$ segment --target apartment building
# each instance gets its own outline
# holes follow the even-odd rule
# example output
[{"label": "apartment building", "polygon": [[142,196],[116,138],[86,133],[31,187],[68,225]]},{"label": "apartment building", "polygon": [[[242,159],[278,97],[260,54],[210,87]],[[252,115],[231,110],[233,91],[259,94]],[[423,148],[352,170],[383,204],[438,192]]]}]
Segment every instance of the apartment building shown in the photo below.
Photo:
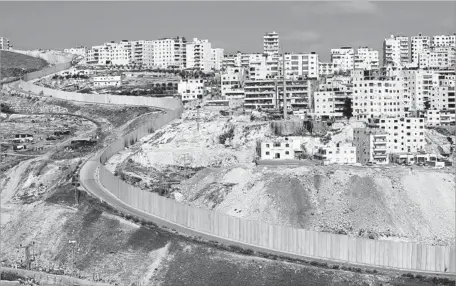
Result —
[{"label": "apartment building", "polygon": [[387,138],[388,142],[388,151],[390,154],[399,153],[415,153],[419,151],[424,151],[425,146],[426,144],[424,131],[425,127],[425,118],[409,117],[399,117],[397,118],[370,118],[367,125],[372,128],[378,128],[384,130],[388,134]]},{"label": "apartment building", "polygon": [[127,65],[131,63],[131,47],[126,46],[125,43],[116,43],[112,41],[99,46],[94,46],[87,51],[87,64],[110,65]]},{"label": "apartment building", "polygon": [[[306,76],[306,77],[315,79],[319,78],[319,58],[317,53],[313,52],[311,53],[302,53],[298,54],[292,53],[286,53],[281,57],[280,61],[285,60],[285,72],[286,78],[290,78]],[[279,64],[279,69],[282,69],[283,64]]]},{"label": "apartment building", "polygon": [[12,49],[12,45],[9,38],[4,37],[0,37],[0,50],[7,50]]},{"label": "apartment building", "polygon": [[250,54],[247,56],[243,56],[241,60],[241,66],[246,68],[247,73],[246,74],[248,80],[259,80],[270,79],[278,77],[279,73],[279,63],[277,59],[272,57],[265,54]]},{"label": "apartment building", "polygon": [[343,112],[338,107],[336,110],[336,99],[335,92],[331,91],[318,91],[313,94],[314,103],[313,108],[314,106],[314,111],[313,115],[318,118],[324,119],[328,119],[333,117],[338,118],[343,117]]},{"label": "apartment building", "polygon": [[352,71],[354,67],[354,49],[350,47],[342,47],[338,49],[331,49],[331,63],[333,63],[336,71]]},{"label": "apartment building", "polygon": [[405,36],[399,35],[392,35],[383,41],[383,66],[390,66],[388,65],[399,67],[404,65],[410,62],[409,51],[409,38]]},{"label": "apartment building", "polygon": [[206,82],[202,79],[186,79],[188,80],[183,80],[178,83],[178,92],[181,96],[183,102],[195,100],[200,99],[202,99],[204,94],[205,88],[204,89],[205,83]]},{"label": "apartment building", "polygon": [[428,36],[424,36],[421,34],[417,35],[419,36],[415,36],[411,37],[411,49],[410,47],[411,55],[411,59],[412,63],[419,63],[420,54],[424,52],[428,51],[431,45],[431,38]]},{"label": "apartment building", "polygon": [[64,52],[67,53],[76,55],[81,56],[85,58],[87,57],[88,48],[83,46],[79,46],[81,47],[77,47],[66,49],[64,49]]},{"label": "apartment building", "polygon": [[319,77],[326,77],[334,75],[334,73],[336,69],[334,64],[330,62],[319,62]]},{"label": "apartment building", "polygon": [[427,127],[446,126],[451,125],[455,125],[456,121],[456,115],[454,109],[453,111],[449,110],[443,110],[431,109],[426,111],[425,118],[425,123]]},{"label": "apartment building", "polygon": [[187,67],[186,62],[186,46],[187,40],[183,37],[178,37],[174,38],[163,38],[153,41],[152,47],[153,55],[153,65],[157,67],[164,68],[174,67],[177,68],[182,69]]},{"label": "apartment building", "polygon": [[241,67],[241,63],[242,53],[238,51],[239,52],[237,52],[233,54],[224,54],[224,57],[222,66],[223,68],[234,67]]},{"label": "apartment building", "polygon": [[292,144],[292,140],[288,138],[283,139],[285,140],[266,141],[261,143],[261,160],[291,160],[295,158],[295,153]]},{"label": "apartment building", "polygon": [[94,87],[98,87],[115,86],[121,86],[122,84],[122,76],[118,75],[120,76],[97,76],[92,78]]},{"label": "apartment building", "polygon": [[427,102],[431,102],[431,99],[434,98],[439,86],[438,73],[431,70],[427,70],[413,69],[411,70],[403,70],[402,72],[405,83],[406,84],[407,92],[410,96],[411,110],[424,110]]},{"label": "apartment building", "polygon": [[354,72],[353,83],[353,116],[359,120],[365,120],[374,117],[395,117],[404,116],[410,110],[410,99],[407,88],[402,77],[398,76],[387,76],[378,71],[367,71],[357,70]]},{"label": "apartment building", "polygon": [[356,161],[364,165],[368,163],[377,164],[389,164],[389,158],[388,149],[389,151],[388,135],[386,131],[381,129],[375,128],[354,128],[353,135],[354,139],[353,143],[356,148]]},{"label": "apartment building", "polygon": [[244,91],[243,87],[244,83],[246,77],[244,68],[228,67],[225,71],[221,76],[221,93],[223,97],[229,100],[232,99],[240,99],[244,98]]},{"label": "apartment building", "polygon": [[353,90],[351,81],[344,77],[333,77],[331,78],[326,78],[324,83],[319,84],[318,90],[313,93],[313,113],[312,115],[318,118],[325,119],[334,118],[339,119],[343,118],[343,112],[347,98],[352,98]]},{"label": "apartment building", "polygon": [[418,56],[418,66],[423,69],[443,69],[455,67],[456,53],[456,48],[452,47],[431,47],[431,48],[422,52]]},{"label": "apartment building", "polygon": [[136,41],[131,41],[128,45],[124,44],[124,46],[128,48],[128,46],[130,47],[131,63],[140,65],[146,68],[151,68],[154,66],[153,47],[153,41],[138,40]]},{"label": "apartment building", "polygon": [[[262,80],[249,80],[245,81],[244,86],[245,97],[244,102],[244,107],[247,109],[274,109],[283,108],[283,81],[274,79],[266,79]],[[311,101],[310,103],[313,81],[304,79],[298,80],[286,80],[287,106],[287,110],[304,110],[308,111],[310,107]]]},{"label": "apartment building", "polygon": [[325,165],[336,164],[352,164],[356,163],[357,156],[356,151],[356,147],[348,144],[342,145],[337,144],[333,144],[328,146],[320,147],[317,153],[314,157],[318,160],[322,160]]},{"label": "apartment building", "polygon": [[222,67],[224,56],[224,49],[220,48],[214,48],[212,49],[211,50],[211,54],[212,68],[216,71],[218,71],[222,69]]},{"label": "apartment building", "polygon": [[379,52],[376,50],[366,47],[361,47],[357,49],[354,59],[354,68],[357,69],[367,70],[378,69],[379,67]]},{"label": "apartment building", "polygon": [[186,48],[186,68],[195,68],[200,70],[204,72],[210,72],[212,68],[212,52],[211,43],[207,40],[200,40],[196,38],[193,38],[193,42],[187,43]]},{"label": "apartment building", "polygon": [[268,32],[264,34],[263,39],[263,52],[268,55],[271,56],[278,56],[279,54],[280,49],[279,34],[275,32]]},{"label": "apartment building", "polygon": [[431,41],[431,46],[436,47],[451,47],[456,48],[456,33],[452,35],[438,35],[432,36]]}]

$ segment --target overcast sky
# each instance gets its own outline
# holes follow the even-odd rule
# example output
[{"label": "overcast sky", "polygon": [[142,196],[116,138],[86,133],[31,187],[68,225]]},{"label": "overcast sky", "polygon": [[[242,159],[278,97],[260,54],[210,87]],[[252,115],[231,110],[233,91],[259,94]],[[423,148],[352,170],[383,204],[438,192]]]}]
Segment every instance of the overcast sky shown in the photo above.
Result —
[{"label": "overcast sky", "polygon": [[369,46],[380,50],[384,38],[391,34],[396,33],[411,36],[420,33],[428,35],[456,33],[456,1],[436,2],[368,2],[360,0],[352,2],[224,2],[220,1],[204,2],[20,2],[0,2],[0,36],[9,37],[15,48],[22,49],[42,48],[47,49],[61,49],[80,45],[91,46],[114,40],[151,40],[164,37],[184,36],[188,39],[194,38],[209,39],[213,47],[224,48],[226,52],[262,52],[262,35],[268,31],[275,31],[279,33],[282,46],[285,52],[316,52],[326,61],[329,57],[329,49],[344,46]]}]

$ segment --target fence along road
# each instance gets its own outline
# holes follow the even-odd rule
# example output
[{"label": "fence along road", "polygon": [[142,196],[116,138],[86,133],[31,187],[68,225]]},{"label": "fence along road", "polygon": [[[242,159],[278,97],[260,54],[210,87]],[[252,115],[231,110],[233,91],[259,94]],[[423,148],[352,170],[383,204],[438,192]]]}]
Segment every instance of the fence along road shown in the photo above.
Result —
[{"label": "fence along road", "polygon": [[[29,82],[21,82],[22,89],[37,93],[41,92],[56,98],[95,103],[131,105],[142,105],[165,108],[166,112],[126,135],[89,159],[82,167],[80,173],[81,183],[86,190],[120,210],[143,219],[146,219],[191,235],[201,236],[207,239],[237,245],[254,250],[296,258],[307,258],[374,267],[387,268],[405,271],[456,275],[456,248],[452,246],[431,246],[413,243],[387,241],[348,237],[349,236],[312,231],[239,218],[215,211],[197,208],[179,203],[174,200],[162,197],[127,184],[108,171],[103,164],[112,156],[132,143],[164,126],[181,115],[182,109],[180,101],[173,98],[155,98],[102,95],[89,95],[65,92],[39,87]],[[31,80],[68,68],[65,63],[32,74],[25,80]]]}]

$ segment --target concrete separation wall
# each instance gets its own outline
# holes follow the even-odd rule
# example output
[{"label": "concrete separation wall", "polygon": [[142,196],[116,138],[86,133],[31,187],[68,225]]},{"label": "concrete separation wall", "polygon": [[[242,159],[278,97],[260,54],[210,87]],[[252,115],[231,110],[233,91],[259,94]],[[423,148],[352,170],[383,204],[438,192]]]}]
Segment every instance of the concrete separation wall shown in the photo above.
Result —
[{"label": "concrete separation wall", "polygon": [[271,224],[234,217],[220,212],[192,207],[127,184],[107,170],[103,165],[110,157],[143,137],[156,131],[181,115],[182,109],[180,100],[172,98],[150,98],[104,95],[90,95],[64,92],[41,88],[29,83],[22,83],[21,86],[33,92],[43,91],[45,95],[51,95],[58,98],[86,102],[134,105],[146,105],[164,108],[166,112],[161,114],[152,120],[113,143],[100,154],[85,163],[99,169],[99,181],[108,191],[122,202],[127,205],[150,214],[182,230],[187,229],[189,233],[197,233],[221,242],[229,241],[246,248],[266,250],[272,253],[295,258],[312,258],[352,264],[431,273],[456,274],[456,247],[430,246],[411,243],[355,238],[347,236],[306,230]]}]

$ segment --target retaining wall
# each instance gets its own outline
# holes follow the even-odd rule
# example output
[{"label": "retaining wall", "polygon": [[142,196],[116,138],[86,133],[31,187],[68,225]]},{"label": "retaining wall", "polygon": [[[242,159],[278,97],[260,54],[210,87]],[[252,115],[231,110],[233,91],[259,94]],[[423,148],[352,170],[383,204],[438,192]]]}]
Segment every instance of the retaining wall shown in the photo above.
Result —
[{"label": "retaining wall", "polygon": [[111,193],[124,203],[141,210],[184,227],[203,233],[244,244],[245,247],[259,247],[277,251],[286,256],[321,259],[370,266],[391,268],[404,270],[456,274],[456,247],[430,246],[411,243],[355,238],[342,235],[311,231],[239,218],[215,211],[191,207],[129,185],[111,173],[102,165],[113,155],[143,137],[154,132],[174,119],[179,118],[182,112],[180,101],[171,98],[163,99],[105,95],[90,95],[64,92],[41,88],[29,83],[22,83],[21,86],[33,92],[43,91],[45,95],[51,95],[55,97],[69,100],[102,103],[134,105],[146,105],[167,108],[167,112],[160,115],[112,144],[104,150],[100,157],[99,174],[99,181]]}]

